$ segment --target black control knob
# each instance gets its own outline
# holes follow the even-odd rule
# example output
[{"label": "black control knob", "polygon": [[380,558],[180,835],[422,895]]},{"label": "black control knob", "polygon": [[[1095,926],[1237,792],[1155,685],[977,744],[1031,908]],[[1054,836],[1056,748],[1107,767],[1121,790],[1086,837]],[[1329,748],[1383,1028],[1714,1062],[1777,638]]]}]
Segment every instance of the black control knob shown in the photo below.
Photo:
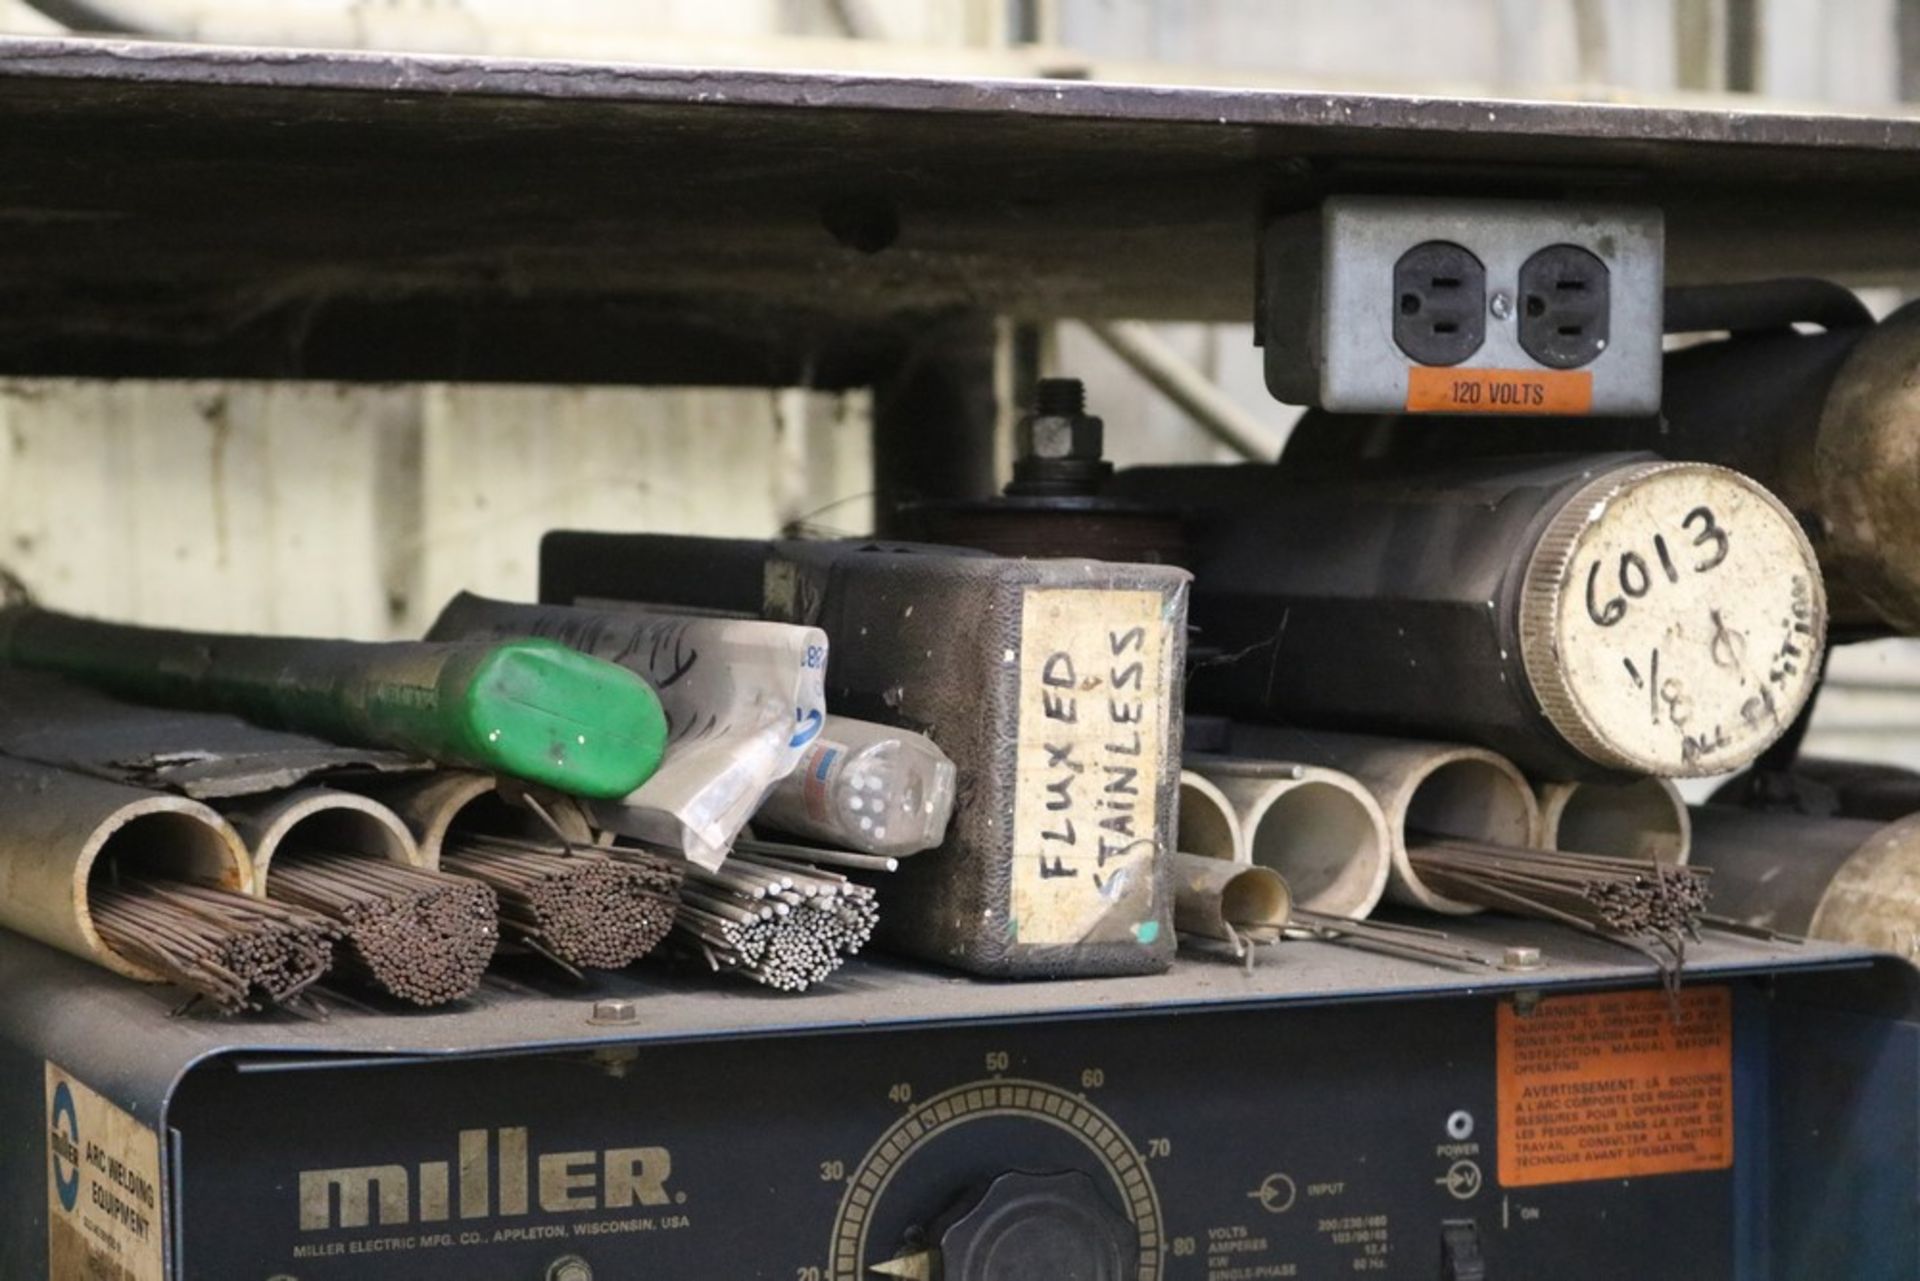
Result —
[{"label": "black control knob", "polygon": [[1109,1206],[1093,1179],[1081,1171],[1041,1174],[1010,1172],[995,1177],[980,1195],[934,1226],[940,1254],[942,1281],[1137,1281],[1140,1265],[1138,1236],[1128,1219]]}]

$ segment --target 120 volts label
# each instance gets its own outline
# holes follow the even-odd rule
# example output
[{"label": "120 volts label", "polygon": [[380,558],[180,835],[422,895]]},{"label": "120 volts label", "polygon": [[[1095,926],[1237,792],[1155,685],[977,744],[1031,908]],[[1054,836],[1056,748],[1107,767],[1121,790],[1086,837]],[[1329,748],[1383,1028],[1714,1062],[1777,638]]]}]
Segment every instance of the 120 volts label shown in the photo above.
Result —
[{"label": "120 volts label", "polygon": [[1587,371],[1514,370],[1417,366],[1409,370],[1406,409],[1411,412],[1456,413],[1586,414],[1592,406],[1592,373]]},{"label": "120 volts label", "polygon": [[1508,1004],[1497,1010],[1497,1088],[1500,1180],[1505,1187],[1518,1187],[1729,1168],[1733,1157],[1732,1030],[1731,994],[1725,986],[1688,989],[1671,999],[1659,990],[1546,999],[1524,1017]]}]

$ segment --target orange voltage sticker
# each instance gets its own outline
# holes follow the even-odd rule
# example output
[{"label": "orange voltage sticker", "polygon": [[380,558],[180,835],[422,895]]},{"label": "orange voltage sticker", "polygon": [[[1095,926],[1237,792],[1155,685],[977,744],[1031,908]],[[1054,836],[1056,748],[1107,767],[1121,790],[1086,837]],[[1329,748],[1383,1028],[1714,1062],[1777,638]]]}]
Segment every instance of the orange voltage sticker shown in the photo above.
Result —
[{"label": "orange voltage sticker", "polygon": [[1733,1157],[1732,1042],[1731,996],[1726,987],[1684,989],[1678,997],[1678,1019],[1666,994],[1657,990],[1544,999],[1524,1018],[1507,1003],[1497,1008],[1498,1166],[1502,1185],[1516,1187],[1729,1168]]},{"label": "orange voltage sticker", "polygon": [[1588,371],[1520,370],[1415,366],[1410,369],[1405,407],[1410,412],[1550,414],[1586,414],[1592,402],[1592,373]]}]

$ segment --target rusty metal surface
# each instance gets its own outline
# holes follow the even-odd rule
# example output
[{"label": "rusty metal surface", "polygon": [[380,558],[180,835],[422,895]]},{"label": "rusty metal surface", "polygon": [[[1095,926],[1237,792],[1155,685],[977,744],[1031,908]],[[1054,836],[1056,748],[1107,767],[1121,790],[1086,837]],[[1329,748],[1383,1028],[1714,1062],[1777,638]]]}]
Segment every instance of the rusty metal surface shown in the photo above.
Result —
[{"label": "rusty metal surface", "polygon": [[1260,209],[1302,204],[1329,190],[1459,190],[1512,194],[1599,193],[1668,207],[1670,268],[1678,281],[1809,271],[1861,280],[1920,280],[1910,212],[1920,191],[1920,121],[1579,104],[671,68],[57,39],[0,39],[0,371],[763,383],[810,374],[821,386],[860,382],[900,356],[894,322],[963,308],[1054,315],[1244,319],[1252,315],[1253,235]]}]

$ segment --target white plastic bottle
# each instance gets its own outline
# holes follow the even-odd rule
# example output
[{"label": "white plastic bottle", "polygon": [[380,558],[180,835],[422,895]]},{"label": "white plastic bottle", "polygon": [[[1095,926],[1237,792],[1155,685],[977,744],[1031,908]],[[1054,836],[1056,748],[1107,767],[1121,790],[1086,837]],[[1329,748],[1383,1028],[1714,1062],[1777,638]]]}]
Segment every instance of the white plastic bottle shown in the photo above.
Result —
[{"label": "white plastic bottle", "polygon": [[756,828],[776,829],[864,853],[905,856],[937,846],[944,837],[954,802],[955,766],[939,747],[921,734],[831,714],[793,772],[773,787],[756,816]]}]

